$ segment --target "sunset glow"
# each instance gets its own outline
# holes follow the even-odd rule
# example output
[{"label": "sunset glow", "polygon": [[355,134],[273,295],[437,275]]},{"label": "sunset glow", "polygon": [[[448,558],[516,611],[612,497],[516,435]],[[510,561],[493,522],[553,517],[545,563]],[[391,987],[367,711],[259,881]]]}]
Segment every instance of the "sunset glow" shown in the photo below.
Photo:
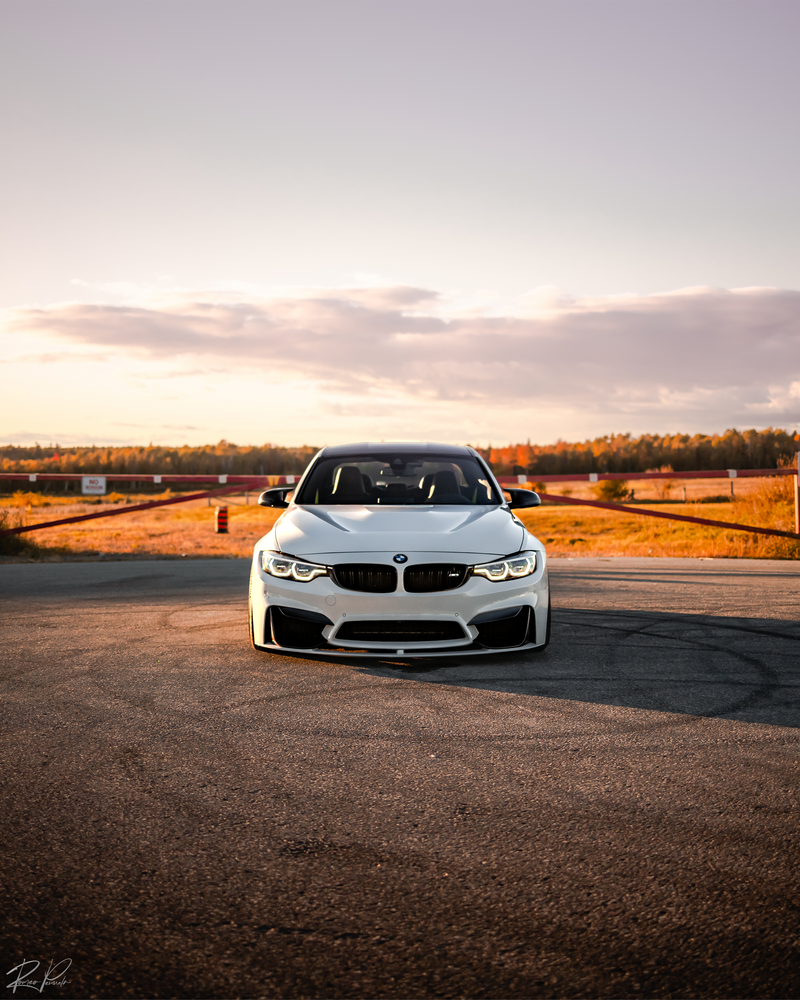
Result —
[{"label": "sunset glow", "polygon": [[9,443],[117,444],[233,441],[324,444],[371,438],[432,438],[453,442],[556,441],[620,432],[688,433],[800,425],[800,203],[796,197],[797,119],[800,67],[795,50],[800,8],[795,4],[547,3],[373,3],[356,0],[185,3],[6,2],[0,10],[4,180],[0,274],[0,438]]}]

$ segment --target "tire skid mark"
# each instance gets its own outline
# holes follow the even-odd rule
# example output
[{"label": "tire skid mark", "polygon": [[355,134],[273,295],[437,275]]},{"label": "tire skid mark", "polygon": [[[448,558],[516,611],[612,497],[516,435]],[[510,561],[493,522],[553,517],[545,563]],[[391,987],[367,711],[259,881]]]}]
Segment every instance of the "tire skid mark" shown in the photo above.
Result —
[{"label": "tire skid mark", "polygon": [[[646,619],[639,629],[621,629],[612,625],[599,625],[577,621],[572,623],[581,626],[623,633],[623,642],[617,647],[611,647],[611,654],[623,679],[641,692],[644,697],[658,704],[660,699],[642,683],[625,674],[623,664],[619,661],[626,642],[636,636],[655,637],[685,643],[687,647],[722,654],[744,663],[753,669],[760,678],[756,688],[747,695],[724,706],[706,709],[702,713],[703,717],[714,718],[750,709],[761,703],[766,702],[781,685],[777,673],[761,659],[726,646],[722,646],[692,637],[664,635],[651,631],[659,626],[673,628],[679,624],[674,619],[641,613]],[[726,628],[726,626],[694,618],[688,622],[682,618],[680,622],[704,629]],[[764,635],[763,631],[734,626],[734,630]],[[662,704],[655,711],[673,711]],[[793,639],[790,635],[778,634],[781,639]]]},{"label": "tire skid mark", "polygon": [[[761,636],[765,636],[792,641],[800,641],[800,625],[797,634],[795,634],[728,623],[725,619],[720,616],[683,615],[679,613],[673,613],[673,617],[667,617],[654,612],[641,612],[609,611],[594,609],[565,609],[559,610],[554,607],[554,622],[557,615],[560,619],[562,614],[573,614],[609,617],[647,618],[655,622],[667,623],[671,622],[678,623],[695,624],[704,627],[717,628],[733,631],[739,631]],[[604,625],[592,625],[578,621],[568,623],[592,627],[614,629],[614,626]],[[707,618],[714,618],[714,622],[709,622]]]}]

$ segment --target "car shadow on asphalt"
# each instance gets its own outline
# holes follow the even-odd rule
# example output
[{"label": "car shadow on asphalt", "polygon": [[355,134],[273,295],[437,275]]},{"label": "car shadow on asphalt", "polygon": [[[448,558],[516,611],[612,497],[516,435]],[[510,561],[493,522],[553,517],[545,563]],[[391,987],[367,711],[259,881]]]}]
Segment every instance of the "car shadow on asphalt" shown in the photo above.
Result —
[{"label": "car shadow on asphalt", "polygon": [[800,622],[769,619],[752,619],[628,610],[601,611],[563,607],[553,610],[552,641],[546,650],[460,658],[395,661],[351,661],[357,670],[375,676],[406,678],[419,682],[690,715],[795,727],[800,727]]}]

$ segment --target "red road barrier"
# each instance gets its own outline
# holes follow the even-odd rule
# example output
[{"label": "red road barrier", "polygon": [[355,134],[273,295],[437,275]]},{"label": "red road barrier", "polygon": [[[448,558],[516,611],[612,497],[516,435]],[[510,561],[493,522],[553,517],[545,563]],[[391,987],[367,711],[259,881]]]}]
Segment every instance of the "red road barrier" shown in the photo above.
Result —
[{"label": "red road barrier", "polygon": [[793,468],[778,468],[774,469],[739,470],[735,469],[681,472],[615,473],[599,473],[544,475],[526,474],[515,476],[497,476],[499,483],[509,485],[530,482],[597,482],[607,480],[655,480],[664,479],[673,480],[696,479],[731,479],[751,477],[766,477],[790,475],[797,475],[797,470]]},{"label": "red road barrier", "polygon": [[795,540],[800,540],[800,534],[791,532],[723,521],[713,520],[625,506],[606,502],[586,500],[543,493],[539,493],[540,498],[559,503],[577,505],[586,505],[616,511],[647,516],[693,523],[774,536],[786,537]]},{"label": "red road barrier", "polygon": [[[145,475],[133,474],[106,475],[107,480],[149,482],[153,483],[215,481],[232,484],[222,489],[124,507],[111,511],[105,511],[0,531],[0,536],[14,534],[93,519],[111,516],[230,493],[240,492],[244,489],[261,489],[268,485],[291,485],[300,480],[298,476],[211,476]],[[726,478],[798,475],[798,470],[790,468],[762,470],[716,470],[696,472],[668,473],[610,473],[539,476],[534,480],[538,482],[621,480],[708,478]],[[623,505],[540,493],[541,498],[557,503],[592,506],[621,512],[668,519],[799,540],[800,532],[790,532],[630,507]],[[0,480],[58,481],[83,479],[83,474],[46,474],[0,473]],[[517,485],[531,481],[534,477],[522,475],[513,477],[497,477],[500,484]],[[800,509],[800,485],[798,485],[796,506]]]},{"label": "red road barrier", "polygon": [[252,485],[257,484],[256,488],[264,489],[270,486],[291,485],[299,481],[300,475],[248,475],[208,474],[188,475],[166,474],[112,473],[46,473],[0,473],[0,484],[4,481],[53,482],[77,481],[95,476],[102,476],[109,482],[166,484],[177,483],[208,483]]},{"label": "red road barrier", "polygon": [[[530,482],[596,482],[606,480],[641,480],[726,479],[796,475],[796,469],[788,468],[779,469],[719,470],[663,473],[601,473],[503,476],[497,477],[500,483],[509,485]],[[159,484],[182,483],[201,483],[240,484],[257,483],[262,489],[268,486],[291,485],[299,481],[300,475],[227,475],[201,474],[193,475],[121,473],[105,472],[91,475],[103,475],[108,482],[135,482]],[[60,482],[81,480],[87,473],[0,473],[0,481],[35,482]]]},{"label": "red road barrier", "polygon": [[[115,516],[153,508],[242,491],[242,484],[238,484],[217,490],[185,495],[179,497],[133,505],[128,505],[109,511],[104,511],[25,526],[0,531],[0,536],[15,534],[19,534],[30,531],[105,517]],[[263,484],[250,482],[249,486],[255,490]]]},{"label": "red road barrier", "polygon": [[667,479],[671,480],[694,479],[733,479],[751,477],[794,476],[795,533],[711,520],[644,510],[596,501],[579,500],[541,493],[542,497],[556,502],[595,506],[637,514],[718,526],[764,534],[788,537],[794,539],[800,538],[800,453],[797,453],[795,467],[760,470],[738,470],[734,469],[685,472],[621,473],[594,473],[574,475],[521,475],[514,477],[498,477],[499,483],[508,485],[535,482],[597,482],[605,480],[650,480]]}]

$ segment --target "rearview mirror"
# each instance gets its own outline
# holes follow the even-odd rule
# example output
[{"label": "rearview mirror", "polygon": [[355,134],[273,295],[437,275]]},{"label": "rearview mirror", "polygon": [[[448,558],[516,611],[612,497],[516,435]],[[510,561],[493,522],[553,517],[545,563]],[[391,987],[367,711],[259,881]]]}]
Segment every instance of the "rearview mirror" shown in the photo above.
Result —
[{"label": "rearview mirror", "polygon": [[287,508],[289,505],[285,499],[286,494],[293,492],[294,487],[281,487],[269,489],[263,492],[258,499],[258,505],[266,507],[281,508]]},{"label": "rearview mirror", "polygon": [[541,499],[537,493],[530,490],[518,489],[507,489],[503,491],[511,497],[508,505],[510,509],[516,509],[534,507],[541,505]]}]

